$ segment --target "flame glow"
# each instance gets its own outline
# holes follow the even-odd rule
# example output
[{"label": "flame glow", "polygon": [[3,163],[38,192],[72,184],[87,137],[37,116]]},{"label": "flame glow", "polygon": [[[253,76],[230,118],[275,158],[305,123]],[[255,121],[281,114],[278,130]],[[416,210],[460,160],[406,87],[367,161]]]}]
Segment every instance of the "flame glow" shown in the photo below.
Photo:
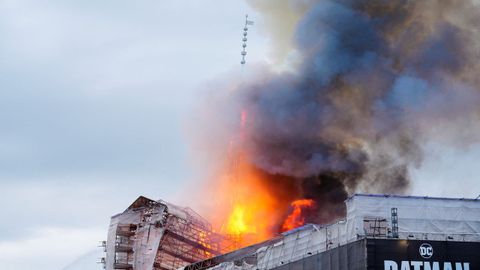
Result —
[{"label": "flame glow", "polygon": [[300,199],[302,200],[297,200],[291,203],[291,205],[293,209],[292,213],[286,218],[282,226],[282,231],[286,231],[291,230],[304,225],[305,223],[305,218],[304,213],[303,213],[305,209],[311,209],[316,207],[315,203],[313,200],[309,199]]}]

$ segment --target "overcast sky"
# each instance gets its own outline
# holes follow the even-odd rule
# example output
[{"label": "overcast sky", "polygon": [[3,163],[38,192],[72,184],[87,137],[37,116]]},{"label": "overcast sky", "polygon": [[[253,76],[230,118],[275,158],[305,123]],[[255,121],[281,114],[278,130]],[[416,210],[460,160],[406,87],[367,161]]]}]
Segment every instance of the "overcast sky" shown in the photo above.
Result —
[{"label": "overcast sky", "polygon": [[[254,19],[259,17],[242,1],[199,0],[77,1],[0,0],[0,259],[2,270],[48,270],[101,269],[95,262],[100,255],[96,246],[100,240],[104,240],[110,216],[123,210],[139,195],[179,202],[179,195],[188,183],[194,183],[196,172],[192,168],[185,131],[192,108],[210,81],[216,80],[226,73],[234,73],[239,68],[242,25],[245,13],[249,13]],[[423,167],[412,174],[417,181],[413,192],[418,195],[471,197],[480,194],[480,186],[477,176],[480,149],[440,150],[433,143]],[[262,28],[260,19],[251,30],[248,61],[255,63],[268,62],[270,47],[267,38],[254,28]],[[464,184],[458,185],[459,178]]]},{"label": "overcast sky", "polygon": [[[176,195],[192,177],[185,131],[191,109],[208,82],[239,66],[244,14],[252,11],[241,1],[188,0],[134,1],[50,1],[0,0],[0,191],[0,261],[4,270],[101,269],[95,263],[98,253],[92,253],[99,241],[105,239],[110,216],[124,209],[139,195],[176,201]],[[251,41],[251,57],[263,61],[266,44],[252,30]],[[94,261],[88,266],[75,266],[74,260],[85,257]]]}]

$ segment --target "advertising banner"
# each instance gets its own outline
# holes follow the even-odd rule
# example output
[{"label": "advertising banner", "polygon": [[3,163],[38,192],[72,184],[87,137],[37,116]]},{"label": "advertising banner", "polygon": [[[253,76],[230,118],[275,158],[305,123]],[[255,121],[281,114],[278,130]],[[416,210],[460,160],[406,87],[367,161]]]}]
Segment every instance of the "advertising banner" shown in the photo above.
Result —
[{"label": "advertising banner", "polygon": [[368,269],[383,270],[480,270],[480,243],[468,242],[439,241],[419,240],[405,240],[367,239],[367,265]]}]

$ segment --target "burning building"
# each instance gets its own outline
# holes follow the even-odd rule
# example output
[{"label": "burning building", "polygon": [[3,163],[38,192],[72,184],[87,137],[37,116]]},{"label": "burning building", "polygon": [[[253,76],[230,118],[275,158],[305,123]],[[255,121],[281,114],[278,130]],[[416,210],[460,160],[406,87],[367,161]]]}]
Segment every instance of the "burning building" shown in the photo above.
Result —
[{"label": "burning building", "polygon": [[[242,76],[241,81],[231,80],[221,90],[213,88],[190,126],[200,150],[198,160],[212,173],[206,177],[210,182],[195,187],[206,187],[196,202],[210,203],[205,217],[213,224],[214,232],[208,223],[190,210],[171,206],[165,202],[142,199],[118,216],[113,217],[107,244],[107,267],[121,269],[235,269],[309,269],[462,270],[479,269],[480,204],[478,200],[366,195],[351,195],[356,193],[407,194],[411,189],[411,169],[420,167],[429,144],[444,147],[468,146],[480,142],[480,48],[480,3],[472,0],[429,0],[421,1],[399,0],[256,0],[249,2],[263,13],[274,44],[281,44],[288,59],[285,69],[256,68],[253,75]],[[229,242],[233,242],[236,251],[229,252]],[[182,229],[177,224],[190,224]]]},{"label": "burning building", "polygon": [[[185,209],[176,207],[172,212],[165,202],[157,202],[141,197],[123,213],[112,217],[107,246],[107,269],[175,269],[190,270],[277,269],[281,270],[292,269],[358,270],[364,269],[403,270],[413,269],[436,270],[480,270],[480,200],[386,195],[375,195],[355,194],[345,201],[347,212],[345,217],[329,225],[309,224],[284,232],[266,241],[226,253],[225,239],[209,231],[200,217],[187,217]],[[190,226],[188,230],[177,231],[173,219],[180,219]],[[129,248],[122,239],[128,236],[132,244]]]},{"label": "burning building", "polygon": [[143,197],[138,197],[124,212],[112,217],[105,246],[106,257],[103,261],[106,270],[119,269],[152,270],[172,270],[188,264],[207,259],[224,253],[232,248],[226,238],[213,232],[210,224],[189,208],[182,208],[163,201],[156,201]]},{"label": "burning building", "polygon": [[217,270],[236,269],[276,269],[280,270],[295,269],[326,269],[330,270],[371,269],[395,270],[422,269],[451,270],[480,269],[480,200],[383,195],[372,195],[356,194],[346,200],[347,213],[345,217],[330,225],[309,224],[284,233],[268,241],[201,262],[184,267],[183,270],[213,269]]}]

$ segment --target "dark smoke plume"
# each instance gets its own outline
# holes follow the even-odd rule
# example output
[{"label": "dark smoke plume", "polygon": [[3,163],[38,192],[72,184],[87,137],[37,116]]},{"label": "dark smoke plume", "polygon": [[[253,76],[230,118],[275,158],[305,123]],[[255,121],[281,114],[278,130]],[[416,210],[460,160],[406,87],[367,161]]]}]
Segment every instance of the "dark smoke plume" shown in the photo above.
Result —
[{"label": "dark smoke plume", "polygon": [[[298,63],[291,71],[266,72],[254,81],[238,86],[227,99],[238,105],[233,115],[240,115],[240,109],[248,112],[247,130],[243,148],[251,164],[272,177],[288,178],[296,182],[301,197],[315,200],[321,212],[309,221],[330,222],[344,214],[343,202],[348,195],[356,191],[391,193],[406,193],[410,184],[409,168],[420,165],[422,158],[422,145],[433,136],[455,136],[455,129],[466,128],[464,123],[470,123],[470,130],[477,130],[480,106],[480,7],[472,0],[435,0],[319,0],[315,1],[286,1],[283,12],[302,12],[290,42]],[[270,14],[266,11],[267,21],[281,13]],[[266,9],[272,1],[260,1]]]}]

